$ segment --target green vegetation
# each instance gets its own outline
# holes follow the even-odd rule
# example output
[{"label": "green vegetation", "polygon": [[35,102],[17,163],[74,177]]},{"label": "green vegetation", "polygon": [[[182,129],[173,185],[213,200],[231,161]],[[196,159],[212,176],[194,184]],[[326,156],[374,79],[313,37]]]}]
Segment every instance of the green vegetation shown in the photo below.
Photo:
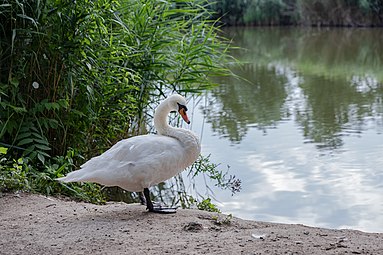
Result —
[{"label": "green vegetation", "polygon": [[232,214],[228,214],[230,215],[224,216],[224,218],[220,217],[220,215],[216,216],[213,216],[212,219],[214,223],[214,224],[219,225],[231,225],[231,220],[233,219],[233,215]]},{"label": "green vegetation", "polygon": [[222,22],[228,25],[297,25],[320,26],[383,26],[383,0],[313,0],[311,1],[303,0],[222,0],[216,2],[213,8],[217,13],[217,17],[222,17]]},{"label": "green vegetation", "polygon": [[190,167],[188,175],[193,178],[202,173],[209,177],[211,180],[216,182],[214,185],[223,189],[230,189],[233,194],[240,191],[241,187],[241,181],[234,176],[228,175],[229,169],[229,165],[226,172],[218,170],[219,164],[212,163],[210,160],[210,155],[206,156],[208,157],[200,156],[196,162]]},{"label": "green vegetation", "polygon": [[199,92],[214,85],[207,77],[214,75],[227,75],[228,71],[224,66],[228,43],[217,35],[218,30],[204,1],[197,0],[191,1],[123,0],[80,1],[60,0],[7,0],[0,5],[0,161],[0,190],[32,190],[49,194],[60,193],[78,197],[93,202],[102,202],[104,198],[99,186],[92,184],[59,184],[52,179],[73,170],[85,160],[104,151],[120,139],[139,134],[146,133],[153,106],[169,92],[190,93]]},{"label": "green vegetation", "polygon": [[220,213],[220,210],[215,206],[217,205],[212,204],[211,199],[209,198],[207,198],[205,199],[198,204],[197,207],[200,211],[201,210],[212,212],[216,212]]}]

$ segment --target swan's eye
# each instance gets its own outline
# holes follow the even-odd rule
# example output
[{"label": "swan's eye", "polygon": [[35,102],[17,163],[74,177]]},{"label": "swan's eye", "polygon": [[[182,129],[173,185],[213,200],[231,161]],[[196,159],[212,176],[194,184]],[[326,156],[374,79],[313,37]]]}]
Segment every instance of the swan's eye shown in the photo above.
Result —
[{"label": "swan's eye", "polygon": [[185,112],[188,110],[186,106],[181,104],[177,103],[179,108],[178,111],[181,111],[179,110],[184,109]]}]

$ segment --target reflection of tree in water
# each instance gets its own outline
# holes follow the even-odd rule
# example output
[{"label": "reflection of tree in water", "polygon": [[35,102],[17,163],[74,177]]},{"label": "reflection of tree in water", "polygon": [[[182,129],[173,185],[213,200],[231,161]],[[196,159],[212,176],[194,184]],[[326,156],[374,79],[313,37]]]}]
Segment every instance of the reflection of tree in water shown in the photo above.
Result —
[{"label": "reflection of tree in water", "polygon": [[[381,66],[383,62],[383,44],[381,44],[383,34],[380,30],[352,29],[301,29],[279,28],[245,28],[225,31],[226,35],[233,37],[235,44],[249,50],[237,50],[233,51],[234,56],[240,60],[250,62],[242,70],[234,72],[252,82],[248,83],[243,81],[225,78],[217,82],[223,85],[213,92],[210,101],[210,105],[204,109],[208,122],[212,123],[213,131],[235,142],[241,141],[245,135],[250,125],[266,130],[269,127],[275,126],[276,122],[289,115],[294,115],[297,123],[302,127],[304,138],[309,142],[317,143],[318,148],[332,149],[342,147],[344,136],[364,131],[369,125],[374,125],[377,130],[383,130],[383,106],[382,99],[383,91]],[[289,74],[278,69],[278,65],[291,70],[300,77],[300,84],[290,83]],[[290,102],[290,91],[301,91],[299,101]]]},{"label": "reflection of tree in water", "polygon": [[343,137],[348,135],[361,133],[365,130],[369,122],[373,121],[375,126],[383,125],[382,117],[383,113],[383,84],[368,76],[363,77],[355,76],[351,81],[341,77],[328,77],[312,75],[304,76],[302,83],[298,85],[304,96],[302,105],[290,107],[285,103],[288,91],[287,84],[287,73],[281,73],[280,69],[276,70],[277,67],[255,67],[255,65],[247,65],[242,71],[247,73],[238,74],[251,82],[231,79],[225,80],[226,84],[221,86],[212,92],[207,106],[203,108],[207,121],[212,124],[213,131],[233,142],[240,142],[246,134],[250,125],[266,131],[269,128],[275,127],[278,121],[294,115],[296,121],[301,127],[306,141],[316,143],[319,149],[337,149],[343,145]]},{"label": "reflection of tree in water", "polygon": [[363,76],[367,73],[381,80],[383,79],[383,75],[381,67],[383,64],[383,31],[375,29],[320,29],[298,28],[271,28],[267,27],[255,28],[248,27],[248,28],[225,30],[225,35],[233,39],[235,44],[243,49],[232,50],[233,55],[238,59],[242,61],[252,62],[258,65],[266,65],[277,62],[295,67],[297,71],[301,72],[305,75],[309,74],[326,75],[336,75],[344,77],[354,74]]},{"label": "reflection of tree in water", "polygon": [[274,68],[260,67],[256,67],[253,65],[244,65],[242,69],[235,71],[239,76],[244,78],[248,81],[233,78],[217,81],[223,85],[212,91],[207,105],[202,107],[208,123],[211,123],[213,131],[233,142],[237,142],[241,141],[247,132],[249,125],[254,125],[264,130],[268,127],[274,126],[277,121],[281,120],[282,116],[281,108],[286,97],[286,92],[284,86],[286,79],[280,76],[276,76]]},{"label": "reflection of tree in water", "polygon": [[[318,143],[318,148],[326,148],[335,149],[340,147],[344,144],[342,137],[351,133],[361,133],[366,127],[368,117],[382,117],[382,106],[383,85],[378,83],[372,84],[368,82],[369,77],[359,78],[352,83],[344,79],[333,79],[315,76],[305,77],[305,82],[300,85],[307,99],[304,112],[297,111],[295,114],[297,121],[302,127],[304,137],[315,143]],[[362,90],[359,88],[366,82],[370,84],[370,89]]]}]

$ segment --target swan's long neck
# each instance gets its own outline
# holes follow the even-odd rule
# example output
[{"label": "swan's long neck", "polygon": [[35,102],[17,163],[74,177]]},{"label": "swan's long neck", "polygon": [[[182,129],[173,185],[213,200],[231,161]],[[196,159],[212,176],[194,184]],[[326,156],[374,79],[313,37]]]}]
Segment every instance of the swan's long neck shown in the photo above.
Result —
[{"label": "swan's long neck", "polygon": [[172,109],[171,110],[169,106],[165,100],[164,102],[159,105],[156,110],[154,116],[154,124],[157,131],[159,135],[169,136],[174,138],[178,140],[182,143],[185,150],[185,167],[191,164],[197,159],[201,149],[198,137],[191,131],[186,129],[180,128],[171,127],[168,123],[168,115]]},{"label": "swan's long neck", "polygon": [[159,135],[168,135],[168,133],[171,129],[175,129],[174,128],[168,125],[168,115],[170,112],[171,111],[168,106],[166,100],[163,102],[156,108],[154,116],[154,125]]},{"label": "swan's long neck", "polygon": [[157,131],[159,135],[161,135],[173,137],[183,142],[183,139],[187,133],[190,133],[190,131],[185,129],[172,127],[168,123],[168,117],[169,113],[173,110],[169,107],[165,99],[165,101],[158,106],[155,112],[154,117],[154,124]]}]

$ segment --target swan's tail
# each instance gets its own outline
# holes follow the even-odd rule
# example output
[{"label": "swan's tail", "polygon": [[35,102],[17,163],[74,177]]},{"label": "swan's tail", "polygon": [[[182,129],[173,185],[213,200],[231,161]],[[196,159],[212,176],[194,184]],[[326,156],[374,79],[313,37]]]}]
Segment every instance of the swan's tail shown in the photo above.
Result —
[{"label": "swan's tail", "polygon": [[79,169],[81,170],[78,170],[68,173],[67,176],[59,178],[54,179],[61,182],[69,183],[70,182],[78,182],[85,181],[84,179],[86,172],[82,171],[84,169]]}]

